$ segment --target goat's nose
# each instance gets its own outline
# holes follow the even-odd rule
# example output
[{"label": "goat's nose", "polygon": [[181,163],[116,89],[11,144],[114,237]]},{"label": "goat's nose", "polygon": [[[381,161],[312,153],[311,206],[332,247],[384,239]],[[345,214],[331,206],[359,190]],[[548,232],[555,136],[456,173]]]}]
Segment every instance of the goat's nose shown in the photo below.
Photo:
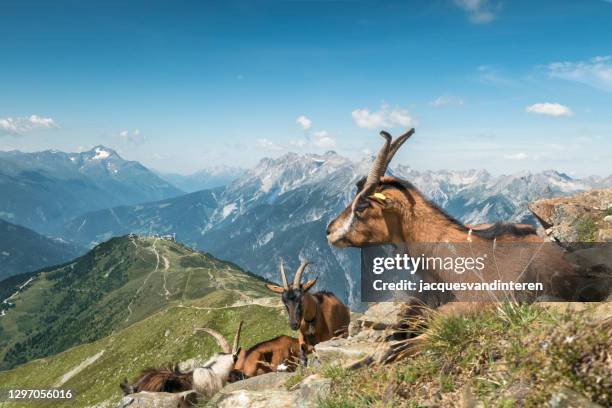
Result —
[{"label": "goat's nose", "polygon": [[329,235],[331,232],[331,226],[333,222],[334,221],[330,222],[327,226],[326,231],[326,235]]}]

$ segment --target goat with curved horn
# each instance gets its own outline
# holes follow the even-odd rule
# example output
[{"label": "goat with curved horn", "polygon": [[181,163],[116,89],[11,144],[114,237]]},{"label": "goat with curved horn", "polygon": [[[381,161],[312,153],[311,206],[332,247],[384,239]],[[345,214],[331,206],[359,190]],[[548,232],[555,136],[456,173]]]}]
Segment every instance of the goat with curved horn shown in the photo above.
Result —
[{"label": "goat with curved horn", "polygon": [[301,282],[304,273],[310,262],[304,261],[300,265],[290,286],[286,285],[286,277],[281,263],[281,277],[283,281],[283,287],[267,283],[266,287],[271,290],[282,295],[282,300],[287,310],[289,317],[289,323],[292,330],[300,330],[299,336],[300,356],[303,364],[306,364],[306,354],[311,351],[314,345],[336,336],[338,332],[345,336],[350,320],[350,311],[335,295],[329,292],[319,292],[312,294],[308,291],[317,283],[317,278],[311,279],[303,284]]},{"label": "goat with curved horn", "polygon": [[[394,140],[390,134],[384,130],[379,133],[385,140],[370,168],[366,178],[358,184],[358,193],[350,205],[334,220],[328,225],[327,232],[328,241],[333,245],[341,247],[356,246],[356,239],[362,235],[366,235],[365,231],[360,231],[364,212],[381,207],[388,207],[393,200],[386,201],[387,197],[379,191],[386,171],[392,159],[399,149],[416,131],[412,128]],[[390,219],[385,220],[383,214],[377,214],[376,219],[377,223],[384,223],[388,228]],[[371,236],[377,242],[383,237]]]},{"label": "goat with curved horn", "polygon": [[[394,140],[386,131],[380,132],[385,141],[369,171],[365,181],[358,184],[359,191],[354,200],[328,225],[327,236],[329,243],[337,247],[353,247],[362,248],[373,245],[394,244],[397,249],[412,245],[415,252],[428,256],[440,257],[449,247],[448,243],[465,243],[471,254],[477,253],[479,247],[487,248],[491,245],[509,243],[503,260],[496,256],[494,268],[486,269],[487,275],[481,271],[477,274],[448,273],[442,268],[427,270],[427,278],[435,282],[462,283],[471,279],[490,282],[499,277],[499,270],[504,270],[506,281],[539,282],[544,284],[544,293],[548,296],[564,299],[598,300],[606,298],[605,293],[588,289],[602,284],[580,271],[576,271],[572,263],[565,259],[562,249],[548,245],[524,268],[518,268],[515,276],[508,275],[518,259],[525,255],[518,255],[523,247],[515,244],[533,245],[544,242],[532,226],[500,222],[492,225],[464,225],[446,213],[421,193],[410,182],[396,177],[384,176],[384,172],[399,149],[414,133],[413,128]],[[457,300],[473,300],[474,292],[452,292],[448,297]],[[516,293],[509,291],[503,295],[541,297],[541,292]],[[446,300],[432,297],[432,303]],[[424,248],[414,249],[415,245],[423,244]],[[453,256],[458,257],[458,251]]]},{"label": "goat with curved horn", "polygon": [[172,369],[149,369],[142,372],[140,377],[131,386],[126,379],[120,386],[125,394],[143,391],[160,392],[177,392],[192,389],[209,398],[215,394],[227,383],[234,368],[240,352],[239,343],[241,330],[243,322],[241,320],[235,335],[232,350],[224,336],[215,330],[208,328],[195,328],[194,332],[204,331],[212,336],[224,351],[214,355],[202,365],[197,366],[188,372],[182,372],[176,367]]}]

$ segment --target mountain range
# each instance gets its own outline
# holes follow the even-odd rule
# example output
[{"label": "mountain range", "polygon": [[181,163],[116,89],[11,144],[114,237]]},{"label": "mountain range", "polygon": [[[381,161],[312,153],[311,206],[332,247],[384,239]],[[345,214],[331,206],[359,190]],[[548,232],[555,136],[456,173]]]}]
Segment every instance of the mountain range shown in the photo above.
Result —
[{"label": "mountain range", "polygon": [[15,274],[30,272],[50,265],[61,264],[76,257],[85,251],[85,248],[59,239],[53,239],[39,234],[27,228],[7,222],[0,218],[0,281],[3,279]]},{"label": "mountain range", "polygon": [[210,189],[225,186],[244,175],[246,170],[238,167],[224,166],[213,166],[188,175],[184,175],[175,173],[157,173],[160,177],[171,184],[188,193],[206,189]]},{"label": "mountain range", "polygon": [[[233,262],[268,279],[278,280],[278,265],[281,259],[294,271],[301,259],[308,259],[314,262],[308,273],[319,276],[321,286],[335,292],[353,305],[358,303],[359,252],[355,250],[338,250],[329,246],[325,236],[326,225],[354,198],[356,181],[367,173],[370,160],[352,161],[332,151],[323,155],[290,153],[275,159],[265,159],[228,186],[193,193],[160,201],[91,212],[75,218],[66,227],[62,234],[86,245],[91,245],[117,235],[129,233],[176,233],[179,241]],[[574,179],[565,174],[553,171],[494,176],[483,170],[449,171],[417,171],[401,164],[390,169],[390,173],[410,181],[426,195],[455,217],[467,223],[483,223],[503,220],[536,223],[526,204],[538,198],[569,194],[599,186],[612,185],[612,178]]]},{"label": "mountain range", "polygon": [[113,150],[104,146],[97,146],[90,150],[79,153],[69,153],[53,150],[31,153],[16,151],[0,152],[0,217],[10,222],[30,228],[40,233],[52,234],[69,219],[89,211],[123,205],[158,200],[183,194],[181,190],[166,182],[138,162],[124,160]]}]

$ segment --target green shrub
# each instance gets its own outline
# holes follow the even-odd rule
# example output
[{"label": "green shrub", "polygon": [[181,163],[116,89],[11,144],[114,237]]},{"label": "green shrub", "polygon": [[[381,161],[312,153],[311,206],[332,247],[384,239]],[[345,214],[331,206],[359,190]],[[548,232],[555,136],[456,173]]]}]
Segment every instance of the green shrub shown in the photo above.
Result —
[{"label": "green shrub", "polygon": [[578,236],[579,242],[594,242],[598,228],[594,220],[589,216],[585,216],[587,217],[582,218],[577,221],[575,225]]}]

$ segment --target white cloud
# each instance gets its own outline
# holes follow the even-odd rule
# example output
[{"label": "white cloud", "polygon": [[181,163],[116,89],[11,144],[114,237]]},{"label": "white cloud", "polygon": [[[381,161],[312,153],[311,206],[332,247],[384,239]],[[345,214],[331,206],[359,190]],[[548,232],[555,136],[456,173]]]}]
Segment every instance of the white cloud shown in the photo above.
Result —
[{"label": "white cloud", "polygon": [[463,107],[465,102],[461,99],[451,95],[442,95],[430,103],[431,106],[434,107],[452,106]]},{"label": "white cloud", "polygon": [[505,159],[514,160],[520,161],[528,159],[528,155],[527,154],[523,152],[521,152],[514,154],[504,155],[504,157]]},{"label": "white cloud", "polygon": [[258,149],[270,151],[276,151],[283,150],[283,148],[277,145],[273,142],[270,140],[266,138],[256,139],[256,145]]},{"label": "white cloud", "polygon": [[58,128],[59,127],[55,121],[51,118],[47,118],[36,115],[32,115],[28,117],[9,118],[0,118],[0,133],[15,135],[23,134],[34,130]]},{"label": "white cloud", "polygon": [[525,112],[546,115],[554,117],[568,117],[573,115],[572,111],[569,107],[562,105],[558,103],[536,103],[525,108]]},{"label": "white cloud", "polygon": [[335,147],[336,143],[334,137],[330,135],[327,131],[323,130],[322,131],[318,131],[314,133],[312,142],[313,146],[321,148],[330,148]]},{"label": "white cloud", "polygon": [[388,105],[383,105],[379,111],[372,112],[367,109],[357,109],[352,112],[352,117],[357,126],[361,128],[372,129],[402,127],[406,128],[414,125],[414,120],[407,110],[399,108],[395,108],[391,109]]},{"label": "white cloud", "polygon": [[302,126],[303,130],[308,130],[310,129],[312,125],[312,121],[310,119],[303,115],[302,115],[297,118],[296,122]]},{"label": "white cloud", "polygon": [[141,144],[145,142],[147,138],[143,135],[142,135],[140,130],[138,129],[134,129],[134,130],[130,132],[129,130],[123,130],[119,132],[118,136],[122,141],[126,143]]},{"label": "white cloud", "polygon": [[607,91],[612,91],[612,56],[598,56],[586,61],[568,62],[555,62],[548,65],[549,76],[555,78],[582,83],[589,86]]},{"label": "white cloud", "polygon": [[501,3],[495,3],[488,0],[454,0],[455,4],[466,11],[468,14],[469,21],[476,24],[484,24],[492,22],[496,17],[495,13],[500,9]]}]

